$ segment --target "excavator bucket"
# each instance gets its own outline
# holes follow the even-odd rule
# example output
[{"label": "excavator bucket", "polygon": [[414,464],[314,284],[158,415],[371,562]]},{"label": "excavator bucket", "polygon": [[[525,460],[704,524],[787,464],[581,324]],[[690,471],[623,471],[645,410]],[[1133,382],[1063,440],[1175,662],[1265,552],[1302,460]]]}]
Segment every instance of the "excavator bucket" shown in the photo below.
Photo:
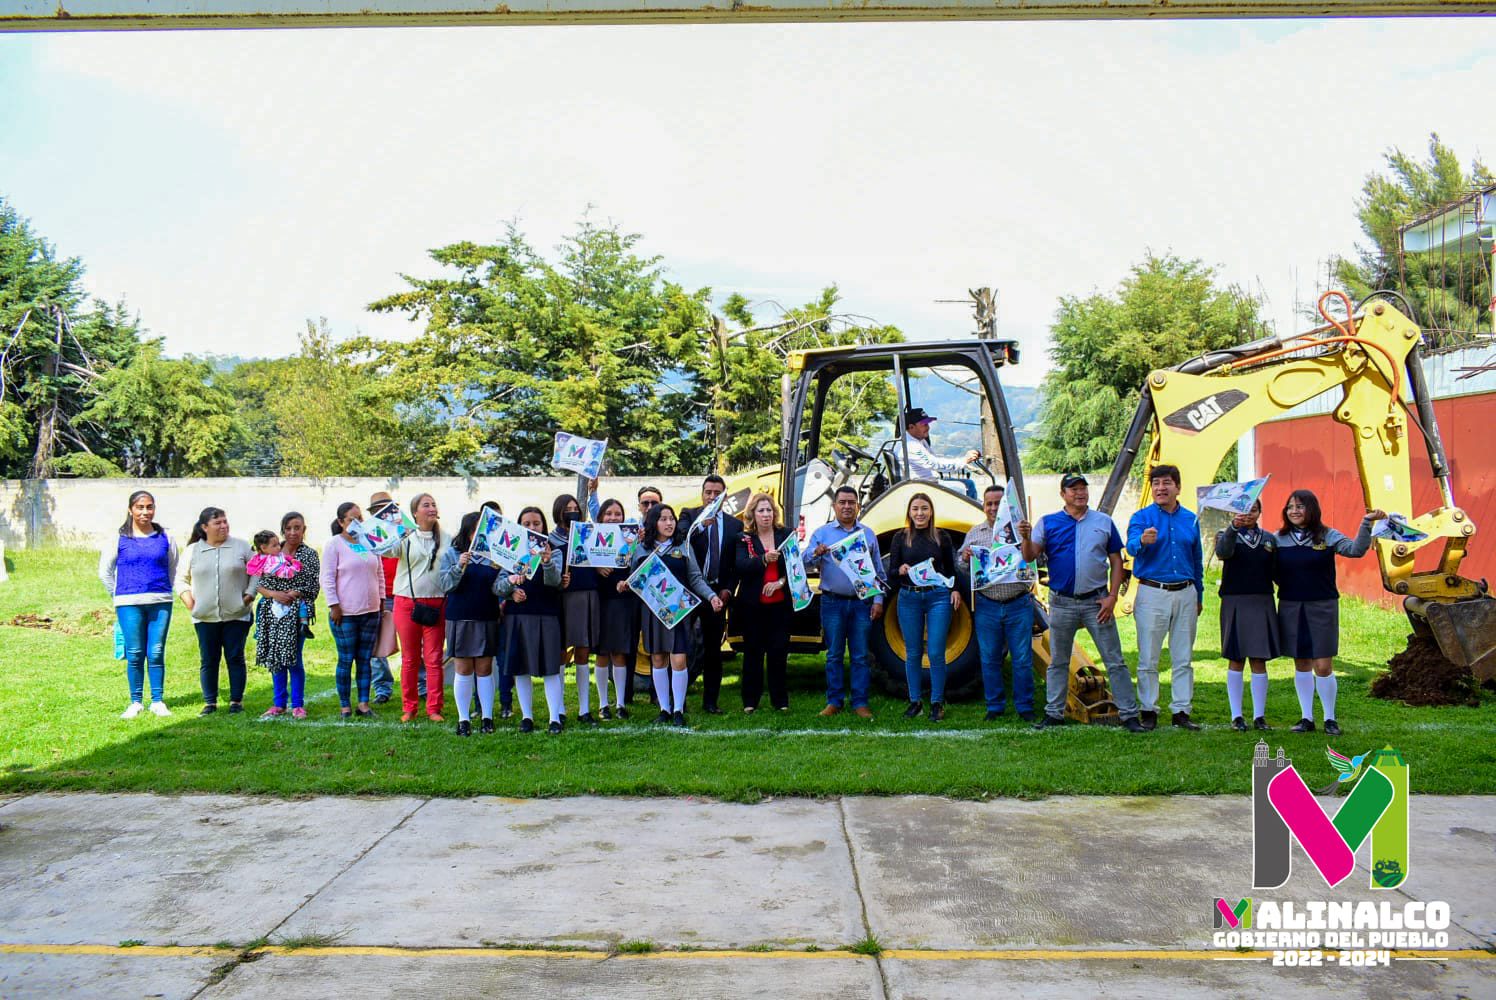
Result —
[{"label": "excavator bucket", "polygon": [[1483,596],[1471,599],[1451,602],[1440,602],[1409,598],[1405,601],[1405,611],[1415,631],[1431,635],[1446,658],[1457,666],[1468,667],[1479,681],[1496,679],[1496,599]]}]

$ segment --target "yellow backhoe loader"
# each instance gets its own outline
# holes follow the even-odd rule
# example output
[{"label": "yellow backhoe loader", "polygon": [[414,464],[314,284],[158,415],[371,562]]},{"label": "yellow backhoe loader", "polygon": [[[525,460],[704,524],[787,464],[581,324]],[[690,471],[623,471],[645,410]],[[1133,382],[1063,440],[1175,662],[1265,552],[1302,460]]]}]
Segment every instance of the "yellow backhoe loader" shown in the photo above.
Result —
[{"label": "yellow backhoe loader", "polygon": [[[1459,576],[1459,567],[1477,527],[1455,502],[1447,459],[1427,387],[1419,349],[1422,339],[1418,326],[1386,300],[1396,293],[1379,293],[1354,310],[1343,294],[1331,292],[1319,301],[1324,326],[1290,338],[1271,338],[1198,357],[1171,369],[1151,371],[1098,508],[1111,514],[1147,438],[1146,468],[1168,463],[1181,469],[1182,496],[1193,499],[1197,487],[1210,484],[1222,460],[1244,432],[1328,390],[1344,390],[1333,417],[1352,433],[1365,506],[1406,515],[1408,525],[1427,536],[1416,542],[1377,538],[1374,547],[1386,591],[1404,597],[1404,607],[1416,634],[1433,637],[1446,659],[1486,680],[1496,676],[1496,605],[1485,582]],[[1410,454],[1414,433],[1422,438],[1443,503],[1436,509],[1413,517]],[[1415,571],[1414,553],[1438,542],[1444,545],[1437,569]],[[1337,297],[1343,304],[1344,319],[1332,316],[1326,301]],[[1119,607],[1129,613],[1135,593],[1125,593]]]}]

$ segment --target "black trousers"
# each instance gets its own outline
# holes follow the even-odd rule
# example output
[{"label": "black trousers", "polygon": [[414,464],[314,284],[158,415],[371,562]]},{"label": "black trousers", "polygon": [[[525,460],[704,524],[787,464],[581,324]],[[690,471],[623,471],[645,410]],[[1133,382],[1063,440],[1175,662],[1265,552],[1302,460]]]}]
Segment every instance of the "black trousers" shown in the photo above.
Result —
[{"label": "black trousers", "polygon": [[702,706],[703,710],[717,708],[722,680],[722,646],[727,620],[727,606],[720,612],[713,612],[708,604],[701,604],[695,613],[699,618],[703,645],[697,671],[702,680]]},{"label": "black trousers", "polygon": [[742,602],[734,608],[734,622],[739,625],[743,639],[743,654],[741,676],[741,690],[744,707],[758,707],[764,687],[764,670],[766,664],[770,704],[775,708],[787,708],[789,704],[787,681],[787,662],[792,614],[792,602],[788,598],[778,603]]},{"label": "black trousers", "polygon": [[205,704],[217,705],[219,691],[219,670],[220,656],[227,664],[230,702],[242,702],[247,676],[245,654],[245,645],[253,623],[246,621],[200,622],[193,622],[200,650],[200,684]]}]

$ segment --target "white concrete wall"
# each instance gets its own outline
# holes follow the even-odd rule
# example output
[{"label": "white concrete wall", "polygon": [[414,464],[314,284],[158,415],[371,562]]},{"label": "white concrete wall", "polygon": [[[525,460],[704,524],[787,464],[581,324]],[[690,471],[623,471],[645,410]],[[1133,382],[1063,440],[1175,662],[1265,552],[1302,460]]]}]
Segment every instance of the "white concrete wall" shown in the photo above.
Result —
[{"label": "white concrete wall", "polygon": [[[157,520],[183,543],[199,510],[212,505],[226,510],[233,535],[247,539],[260,529],[278,530],[280,517],[289,510],[300,511],[308,520],[308,540],[320,549],[339,503],[350,500],[365,505],[372,492],[387,490],[403,505],[420,492],[436,497],[444,524],[455,530],[461,515],[493,498],[512,516],[529,503],[542,507],[548,518],[554,497],[575,490],[574,477],[493,477],[473,479],[450,477],[391,479],[369,478],[330,479],[245,477],[186,479],[69,479],[0,481],[0,543],[15,549],[44,545],[97,546],[119,529],[129,494],[138,488],[152,492],[158,504]],[[637,490],[646,483],[663,489],[668,500],[678,503],[698,497],[699,477],[607,478],[600,484],[603,497],[618,497],[633,514]],[[1057,475],[1031,474],[1024,483],[1038,515],[1060,508]],[[1137,486],[1129,484],[1123,491],[1115,514],[1123,524],[1138,504]],[[1099,503],[1106,479],[1105,471],[1089,475],[1093,503]]]},{"label": "white concrete wall", "polygon": [[[129,494],[138,488],[150,491],[157,500],[157,521],[182,542],[200,510],[211,505],[226,510],[233,535],[247,539],[260,529],[278,530],[280,517],[289,510],[300,511],[308,520],[308,540],[318,548],[328,537],[328,527],[340,503],[350,500],[364,505],[374,491],[389,491],[403,506],[418,493],[431,493],[437,500],[445,524],[455,531],[462,514],[476,509],[483,500],[496,499],[511,516],[530,503],[542,507],[549,521],[553,498],[575,490],[575,477],[362,479],[246,478],[183,479],[69,479],[0,481],[0,540],[15,549],[45,545],[96,546],[119,529]],[[612,478],[601,481],[602,497],[617,496],[632,514],[638,488],[646,484],[660,487],[672,499],[696,496],[700,478]]]}]

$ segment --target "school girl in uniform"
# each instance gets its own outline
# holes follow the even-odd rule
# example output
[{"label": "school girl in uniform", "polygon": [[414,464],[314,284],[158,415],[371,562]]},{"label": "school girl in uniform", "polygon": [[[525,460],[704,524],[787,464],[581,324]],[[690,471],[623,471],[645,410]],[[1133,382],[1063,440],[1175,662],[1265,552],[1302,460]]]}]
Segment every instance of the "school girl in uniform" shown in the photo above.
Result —
[{"label": "school girl in uniform", "polygon": [[[673,628],[667,628],[649,609],[642,609],[642,647],[650,655],[655,693],[661,710],[656,722],[685,726],[684,703],[689,680],[688,657],[690,646],[689,619],[684,619]],[[723,602],[707,583],[688,544],[676,544],[675,536],[677,521],[674,509],[670,505],[658,504],[650,508],[643,523],[641,543],[632,560],[634,570],[653,553],[657,553],[674,579],[719,613]],[[616,586],[620,594],[627,590],[627,580],[620,580]]]},{"label": "school girl in uniform", "polygon": [[470,547],[480,516],[479,511],[465,514],[450,548],[443,551],[439,570],[441,583],[446,595],[445,612],[446,656],[454,662],[453,691],[458,717],[455,733],[462,737],[471,735],[470,714],[472,697],[476,690],[480,709],[480,733],[494,733],[494,659],[499,651],[501,601],[494,590],[502,571],[472,558]]},{"label": "school girl in uniform", "polygon": [[568,565],[567,555],[571,523],[582,520],[581,506],[576,497],[564,493],[553,502],[553,514],[556,526],[550,537],[552,547],[562,553],[564,570],[562,579],[563,681],[566,667],[575,664],[575,669],[579,714],[578,720],[582,725],[595,726],[599,723],[590,709],[591,685],[590,653],[597,645],[600,624],[599,579],[595,570],[589,567],[573,567]]},{"label": "school girl in uniform", "polygon": [[1278,586],[1278,615],[1283,654],[1294,657],[1296,687],[1303,717],[1290,731],[1313,732],[1313,697],[1318,692],[1326,735],[1341,735],[1335,712],[1338,684],[1333,672],[1333,657],[1338,653],[1339,593],[1336,581],[1335,557],[1360,558],[1370,549],[1372,524],[1387,515],[1381,510],[1367,511],[1353,539],[1323,524],[1319,500],[1310,490],[1294,490],[1283,508],[1283,526],[1276,538],[1275,580]]},{"label": "school girl in uniform", "polygon": [[1257,501],[1246,514],[1235,515],[1231,525],[1216,536],[1215,553],[1221,559],[1222,576],[1219,588],[1222,655],[1228,662],[1227,687],[1232,729],[1245,732],[1247,728],[1243,711],[1244,669],[1250,663],[1254,729],[1270,730],[1265,717],[1268,682],[1266,662],[1282,655],[1273,580],[1277,538],[1260,528],[1261,502]]},{"label": "school girl in uniform", "polygon": [[[630,655],[637,623],[638,601],[632,591],[619,592],[616,582],[627,577],[628,571],[603,567],[597,569],[599,610],[599,633],[596,645],[596,681],[600,717],[605,720],[628,718],[629,714],[625,704]],[[598,521],[609,525],[626,521],[624,506],[618,499],[608,499],[600,505]],[[611,677],[616,707],[609,708],[608,684]]]},{"label": "school girl in uniform", "polygon": [[[563,648],[560,616],[562,611],[562,553],[546,542],[542,549],[542,564],[528,581],[520,574],[500,574],[494,584],[494,592],[505,599],[502,641],[509,673],[513,677],[521,714],[520,732],[533,732],[533,677],[543,677],[551,734],[559,734],[563,729],[564,691],[561,670]],[[518,521],[524,527],[545,536],[549,532],[544,514],[537,506],[521,510]]]}]

